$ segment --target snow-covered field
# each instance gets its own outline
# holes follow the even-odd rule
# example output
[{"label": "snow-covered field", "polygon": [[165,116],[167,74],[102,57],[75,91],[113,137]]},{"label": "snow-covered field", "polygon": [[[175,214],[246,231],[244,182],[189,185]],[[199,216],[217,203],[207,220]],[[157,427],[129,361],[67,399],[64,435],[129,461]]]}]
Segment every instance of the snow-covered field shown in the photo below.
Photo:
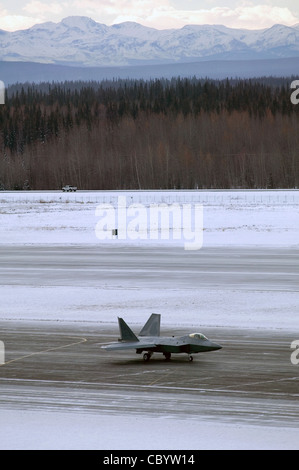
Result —
[{"label": "snow-covered field", "polygon": [[[203,205],[203,246],[299,246],[299,190],[263,191],[251,191],[132,191],[112,192],[106,191],[68,193],[56,192],[0,192],[0,244],[95,244],[111,242],[115,245],[131,243],[144,245],[181,244],[172,232],[173,218],[169,215],[169,233],[160,223],[156,234],[151,238],[149,231],[143,234],[139,223],[143,215],[150,226],[149,209],[159,206],[162,210],[175,204],[181,214],[190,203],[192,216],[195,205]],[[112,232],[109,240],[110,230],[101,239],[95,234],[98,224],[110,221],[103,211],[117,209],[120,200],[125,200],[128,230],[130,225],[132,230],[125,239],[112,239]]]},{"label": "snow-covered field", "polygon": [[229,424],[221,422],[215,422],[180,419],[137,416],[107,415],[54,412],[1,410],[1,420],[7,424],[0,427],[0,449],[27,449],[42,450],[46,449],[75,450],[83,449],[126,450],[138,450],[142,449],[157,450],[161,449],[182,450],[186,449],[193,450],[260,450],[298,449],[298,428],[280,428],[269,426],[250,426],[239,424]]},{"label": "snow-covered field", "polygon": [[[181,245],[182,241],[174,237],[171,225],[168,232],[159,226],[156,235],[151,238],[149,232],[141,232],[137,213],[147,218],[150,208],[156,205],[176,205],[181,208],[189,204],[203,206],[203,247],[240,247],[299,248],[299,190],[282,191],[166,191],[90,192],[63,193],[59,192],[0,192],[0,246],[35,245],[78,245],[120,247],[129,245],[160,247]],[[179,316],[175,317],[175,313],[188,306],[191,320],[183,322],[187,325],[194,321],[192,314],[205,305],[206,316],[201,317],[201,321],[209,326],[233,325],[240,328],[278,328],[291,329],[299,323],[293,312],[298,310],[298,292],[281,293],[274,291],[226,289],[215,291],[205,287],[197,291],[182,289],[143,289],[128,290],[124,287],[102,288],[61,286],[16,286],[4,285],[0,287],[1,297],[0,320],[38,320],[42,310],[47,321],[80,321],[80,314],[84,309],[84,321],[97,321],[99,301],[107,315],[103,320],[112,322],[124,308],[128,314],[128,322],[147,315],[149,306],[155,311],[159,305],[165,314],[167,325],[167,313],[172,314],[171,323],[179,323]],[[104,448],[108,449],[145,448],[183,449],[206,448],[298,448],[298,429],[261,426],[235,426],[224,423],[194,422],[190,423],[183,420],[145,418],[125,416],[87,416],[70,413],[48,413],[36,410],[20,412],[13,410],[1,410],[1,420],[7,424],[0,428],[0,448]],[[129,224],[135,229],[135,237],[128,232],[126,240],[114,236],[103,240],[96,235],[96,228],[106,208],[108,213],[118,206],[120,198],[125,198]],[[188,432],[177,435],[176,429],[188,426]],[[145,441],[142,437],[148,426],[152,431]],[[282,321],[279,313],[284,308],[286,313]],[[17,311],[22,302],[22,319]],[[217,314],[221,305],[222,317]],[[121,295],[122,303],[117,300]]]},{"label": "snow-covered field", "polygon": [[[142,214],[146,219],[151,207],[169,207],[175,204],[182,209],[190,204],[193,209],[197,203],[203,206],[203,247],[233,248],[242,249],[258,248],[281,249],[288,248],[299,249],[299,190],[277,191],[127,191],[113,192],[105,191],[67,193],[57,192],[0,192],[0,246],[27,245],[105,247],[111,250],[129,246],[160,249],[164,247],[181,246],[184,254],[184,240],[173,237],[172,225],[173,219],[169,217],[169,230],[159,226],[153,239],[148,231],[141,233],[137,215]],[[298,292],[288,285],[288,294],[272,289],[270,302],[269,291],[263,284],[271,274],[271,266],[265,268],[261,265],[259,288],[245,288],[245,284],[233,289],[224,285],[218,285],[216,299],[214,289],[201,284],[201,289],[190,289],[178,284],[162,289],[147,285],[142,287],[137,276],[130,284],[123,283],[116,288],[105,284],[72,286],[76,279],[65,284],[45,285],[40,289],[35,286],[2,286],[2,299],[5,304],[5,312],[0,310],[0,318],[40,320],[59,321],[91,321],[114,322],[117,315],[122,315],[125,311],[128,322],[136,323],[147,317],[149,308],[163,311],[163,324],[190,326],[199,323],[198,312],[200,312],[200,325],[209,327],[270,328],[293,329],[295,324],[299,325],[299,319],[293,319],[298,303]],[[111,211],[118,206],[120,201],[126,203],[127,224],[133,226],[133,235],[128,230],[126,238],[112,236],[112,230],[103,231],[101,240],[96,234],[101,212]],[[179,313],[188,310],[188,317],[183,319]],[[237,265],[230,268],[233,276],[237,270]],[[49,299],[51,299],[51,309],[47,308]],[[101,308],[101,317],[99,320],[99,304]],[[18,306],[18,298],[23,304]],[[20,295],[15,297],[16,289]],[[289,273],[281,273],[285,277]],[[164,282],[161,274],[162,287]]]}]

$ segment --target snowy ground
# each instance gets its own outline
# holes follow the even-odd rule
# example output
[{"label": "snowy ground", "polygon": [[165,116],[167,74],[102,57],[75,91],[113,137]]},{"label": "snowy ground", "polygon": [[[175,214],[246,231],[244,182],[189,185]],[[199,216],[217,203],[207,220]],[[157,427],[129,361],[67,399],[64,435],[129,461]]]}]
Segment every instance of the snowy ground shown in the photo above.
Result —
[{"label": "snowy ground", "polygon": [[[256,191],[171,191],[81,192],[72,193],[50,192],[0,192],[0,244],[102,244],[109,241],[118,244],[133,244],[148,245],[179,244],[171,230],[171,217],[170,221],[169,240],[163,238],[163,227],[155,234],[158,238],[150,239],[150,233],[144,234],[143,240],[141,228],[137,225],[145,207],[145,217],[152,206],[164,204],[169,205],[177,204],[182,210],[190,203],[194,208],[197,203],[203,206],[203,246],[210,246],[295,246],[299,247],[299,191]],[[96,235],[97,225],[105,219],[103,212],[119,205],[119,198],[125,198],[127,213],[127,224],[131,224],[135,233],[135,240],[132,239],[134,234],[128,232],[126,240],[99,240]]]},{"label": "snowy ground", "polygon": [[28,449],[41,450],[46,449],[77,450],[81,449],[126,450],[146,449],[153,450],[165,449],[178,450],[247,450],[273,450],[298,450],[298,429],[290,428],[279,428],[268,426],[252,426],[228,424],[213,422],[166,418],[156,418],[135,416],[91,415],[58,412],[22,411],[1,410],[1,420],[6,423],[0,430],[0,449]]},{"label": "snowy ground", "polygon": [[[162,239],[162,230],[152,241],[148,233],[144,238],[128,236],[126,240],[114,239],[99,240],[96,235],[96,228],[99,221],[99,205],[102,210],[117,207],[119,197],[125,197],[127,207],[147,215],[150,207],[156,204],[203,205],[203,247],[272,248],[299,248],[299,191],[201,191],[83,192],[68,194],[57,192],[0,192],[0,247],[14,247],[28,245],[106,246],[112,249],[135,245],[139,247],[159,247],[180,245],[181,241],[174,239],[170,229],[170,239]],[[140,315],[146,318],[149,307],[155,312],[159,306],[174,325],[181,319],[173,313],[189,307],[190,318],[184,321],[184,325],[193,324],[195,312],[204,305],[206,313],[200,320],[208,326],[233,326],[241,328],[280,328],[292,330],[299,322],[294,316],[294,311],[298,314],[298,290],[290,287],[289,292],[263,289],[218,289],[215,297],[215,289],[205,286],[198,290],[187,291],[184,286],[163,289],[163,285],[154,289],[144,288],[138,282],[135,289],[125,286],[104,286],[97,287],[62,285],[0,285],[1,298],[0,320],[39,320],[42,312],[46,321],[82,321],[81,315],[84,310],[84,321],[97,321],[99,302],[103,307],[103,321],[113,321],[125,308],[128,315],[128,321],[136,322]],[[1,409],[1,419],[7,426],[0,428],[0,448],[100,448],[104,449],[151,448],[187,449],[202,448],[272,448],[299,448],[298,429],[261,426],[235,426],[220,422],[216,424],[162,419],[121,416],[87,416],[71,413],[48,413],[35,410],[22,412]],[[146,424],[152,431],[147,441],[140,437]],[[188,433],[178,436],[174,429],[188,426]],[[282,320],[280,313],[283,308],[285,313]],[[219,314],[220,306],[223,312],[221,318]],[[160,438],[167,435],[167,441]],[[135,217],[135,236],[137,229]],[[124,434],[130,438],[124,440]]]}]

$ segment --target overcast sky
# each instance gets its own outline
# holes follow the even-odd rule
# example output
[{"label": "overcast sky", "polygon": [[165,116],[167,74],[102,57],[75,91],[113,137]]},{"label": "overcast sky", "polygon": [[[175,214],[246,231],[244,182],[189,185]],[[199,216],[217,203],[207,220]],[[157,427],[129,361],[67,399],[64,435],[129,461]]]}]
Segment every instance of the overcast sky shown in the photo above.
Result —
[{"label": "overcast sky", "polygon": [[73,15],[87,16],[99,22],[109,25],[125,21],[135,21],[145,25],[160,29],[169,28],[178,28],[188,24],[223,24],[229,27],[255,29],[265,28],[277,23],[288,25],[299,23],[299,0],[228,0],[224,2],[220,0],[91,0],[0,0],[0,29],[9,30],[25,29],[37,23],[48,21],[58,22],[65,17]]}]

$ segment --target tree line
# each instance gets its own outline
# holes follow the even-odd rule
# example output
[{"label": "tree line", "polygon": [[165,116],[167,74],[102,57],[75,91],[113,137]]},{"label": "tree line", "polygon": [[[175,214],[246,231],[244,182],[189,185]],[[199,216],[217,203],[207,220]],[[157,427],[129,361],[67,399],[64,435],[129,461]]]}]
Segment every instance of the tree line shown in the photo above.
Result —
[{"label": "tree line", "polygon": [[7,90],[5,105],[0,106],[0,189],[58,189],[65,184],[72,184],[84,189],[260,188],[293,188],[299,186],[299,107],[291,103],[290,79],[225,80],[221,81],[176,78],[171,80],[121,80],[98,82],[75,82],[14,85]]}]

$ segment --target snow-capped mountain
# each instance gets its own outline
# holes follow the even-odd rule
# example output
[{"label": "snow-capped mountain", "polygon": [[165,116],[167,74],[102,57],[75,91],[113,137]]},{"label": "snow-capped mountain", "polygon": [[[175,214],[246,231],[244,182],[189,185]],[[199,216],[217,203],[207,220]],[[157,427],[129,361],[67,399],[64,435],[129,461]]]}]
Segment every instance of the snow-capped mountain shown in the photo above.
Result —
[{"label": "snow-capped mountain", "polygon": [[11,32],[0,30],[0,61],[26,61],[56,64],[90,66],[113,66],[145,64],[173,63],[190,62],[196,60],[227,59],[262,59],[295,57],[299,55],[299,24],[292,26],[276,25],[268,29],[260,30],[254,30],[234,29],[219,25],[189,25],[179,29],[158,30],[130,22],[107,26],[86,17],[67,17],[59,23],[48,22],[36,25],[26,30]]}]

